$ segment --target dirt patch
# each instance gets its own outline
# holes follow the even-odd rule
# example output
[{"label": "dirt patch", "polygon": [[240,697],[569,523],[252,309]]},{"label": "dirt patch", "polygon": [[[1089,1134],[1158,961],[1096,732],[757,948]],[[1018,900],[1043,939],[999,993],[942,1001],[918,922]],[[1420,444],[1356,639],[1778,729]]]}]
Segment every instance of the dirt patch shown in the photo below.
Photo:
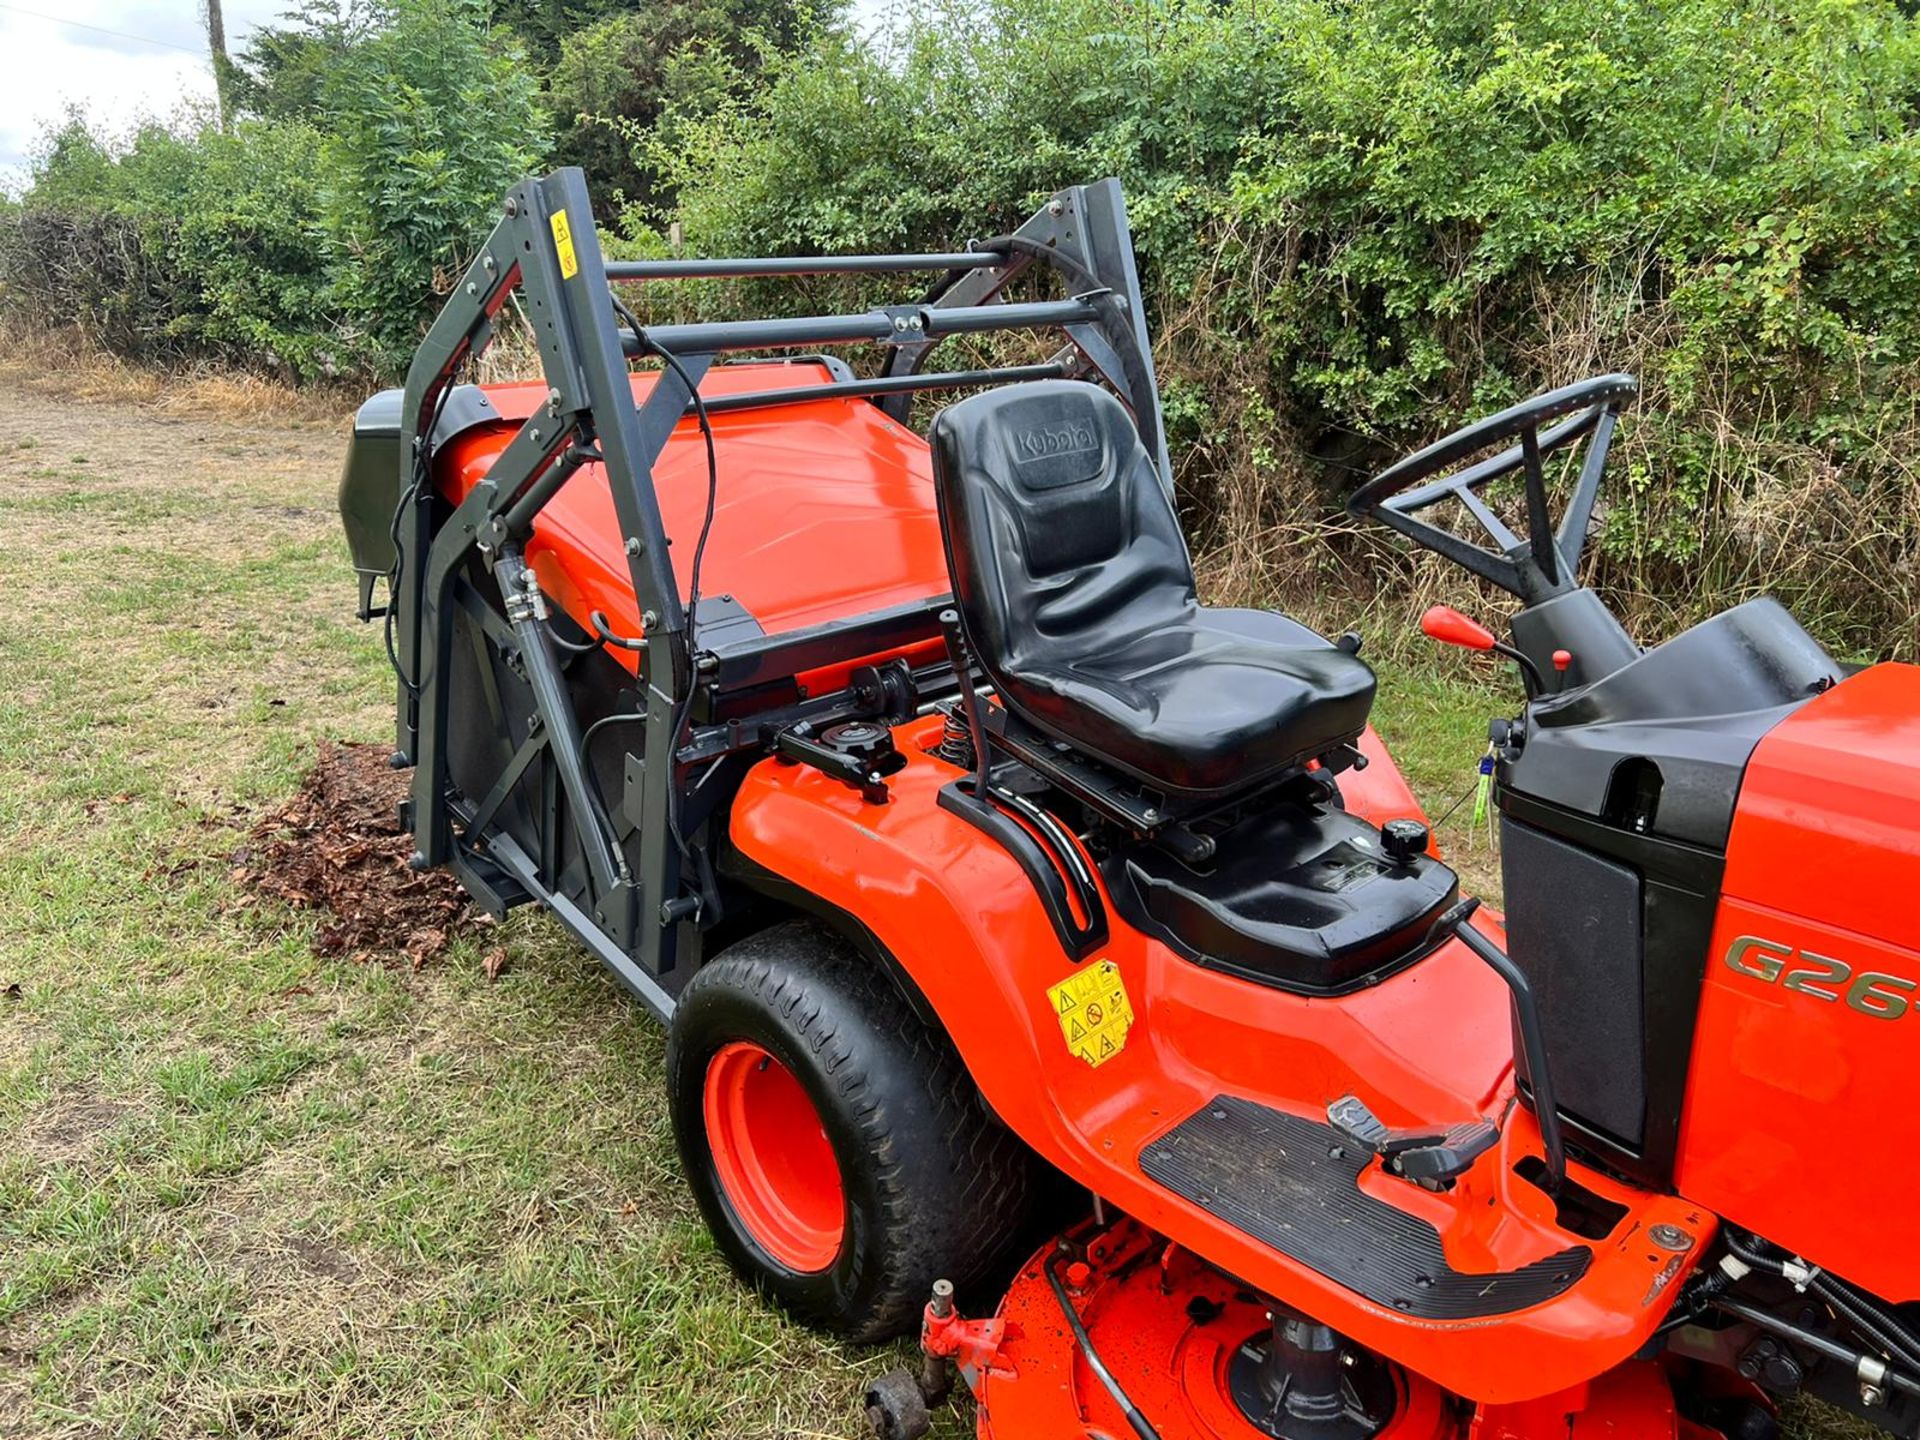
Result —
[{"label": "dirt patch", "polygon": [[353,1258],[344,1251],[322,1240],[299,1234],[288,1236],[288,1247],[303,1269],[310,1274],[346,1287],[352,1287],[360,1279],[360,1270]]},{"label": "dirt patch", "polygon": [[416,967],[443,951],[454,938],[484,921],[449,871],[417,872],[407,863],[414,852],[413,837],[399,827],[398,808],[407,795],[408,775],[389,768],[386,749],[377,745],[323,742],[296,795],[256,823],[249,842],[235,857],[234,880],[255,893],[327,915],[314,940],[320,954],[366,960],[404,956]]},{"label": "dirt patch", "polygon": [[86,1159],[96,1151],[103,1136],[131,1112],[131,1106],[84,1093],[70,1093],[49,1101],[29,1123],[25,1142],[34,1155],[47,1162],[74,1162]]}]

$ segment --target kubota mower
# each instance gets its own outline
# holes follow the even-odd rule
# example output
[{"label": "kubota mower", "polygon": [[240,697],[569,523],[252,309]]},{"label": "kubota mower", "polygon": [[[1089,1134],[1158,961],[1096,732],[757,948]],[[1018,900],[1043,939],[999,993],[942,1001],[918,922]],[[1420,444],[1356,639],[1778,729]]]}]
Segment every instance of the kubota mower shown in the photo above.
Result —
[{"label": "kubota mower", "polygon": [[[1429,615],[1431,633],[1517,661],[1527,694],[1490,732],[1507,915],[1465,899],[1368,719],[1375,684],[1352,635],[1330,643],[1281,614],[1202,606],[1172,502],[1164,430],[1118,184],[1066,189],[1015,232],[950,254],[605,263],[578,171],[519,184],[420,350],[405,385],[361,410],[341,495],[366,617],[383,617],[399,684],[398,747],[420,867],[450,866],[485,907],[542,903],[669,1027],[667,1092],[687,1179],[731,1264],[793,1314],[861,1341],[919,1331],[925,1363],[876,1382],[866,1408],[879,1435],[913,1436],[956,1380],[974,1392],[981,1436],[1238,1440],[1768,1439],[1775,1397],[1806,1390],[1910,1436],[1920,1415],[1920,1252],[1904,1210],[1915,1184],[1920,868],[1920,669],[1840,667],[1773,601],[1754,600],[1643,650],[1577,575],[1628,377],[1590,379],[1516,406],[1388,469],[1351,503],[1519,598],[1505,643],[1457,614]],[[609,286],[691,276],[927,273],[926,298],[856,314],[644,326]],[[998,330],[1055,332],[1064,343],[1046,364],[941,371],[928,362],[947,338]],[[539,342],[540,383],[473,386],[461,376],[516,313]],[[965,391],[921,435],[906,423],[916,393]],[[857,346],[881,357],[861,375],[825,348]]]}]

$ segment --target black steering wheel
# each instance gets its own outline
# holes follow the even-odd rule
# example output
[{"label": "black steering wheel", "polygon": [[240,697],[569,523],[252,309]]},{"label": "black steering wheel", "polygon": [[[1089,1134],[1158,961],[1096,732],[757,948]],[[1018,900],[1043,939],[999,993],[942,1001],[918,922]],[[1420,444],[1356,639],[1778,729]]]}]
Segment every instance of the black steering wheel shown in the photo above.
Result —
[{"label": "black steering wheel", "polygon": [[[1393,465],[1363,485],[1347,502],[1356,517],[1373,517],[1532,604],[1572,590],[1620,407],[1639,393],[1636,379],[1624,373],[1589,378],[1536,396],[1468,426]],[[1556,531],[1549,512],[1543,458],[1584,438],[1588,441],[1577,482]],[[1528,534],[1516,535],[1481,499],[1478,488],[1524,467]],[[1473,543],[1418,517],[1420,512],[1449,498],[1458,500],[1491,539],[1494,549]],[[1457,463],[1517,437],[1519,443],[1478,462],[1451,470]]]}]

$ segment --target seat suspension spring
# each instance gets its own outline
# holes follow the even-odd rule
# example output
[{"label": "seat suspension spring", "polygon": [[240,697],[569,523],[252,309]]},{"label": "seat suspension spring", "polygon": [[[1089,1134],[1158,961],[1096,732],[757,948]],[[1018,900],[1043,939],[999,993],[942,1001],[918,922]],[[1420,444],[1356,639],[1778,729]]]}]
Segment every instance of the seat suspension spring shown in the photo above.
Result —
[{"label": "seat suspension spring", "polygon": [[944,710],[944,724],[942,737],[934,752],[941,759],[963,770],[971,770],[977,761],[971,733],[964,717],[955,706]]}]

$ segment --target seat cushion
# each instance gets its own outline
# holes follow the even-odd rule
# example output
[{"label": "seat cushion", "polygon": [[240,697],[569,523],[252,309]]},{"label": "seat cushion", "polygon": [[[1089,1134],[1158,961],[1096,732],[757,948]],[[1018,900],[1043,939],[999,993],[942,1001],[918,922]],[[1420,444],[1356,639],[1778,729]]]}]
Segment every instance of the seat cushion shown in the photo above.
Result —
[{"label": "seat cushion", "polygon": [[1276,613],[1202,608],[1173,506],[1123,406],[1103,389],[1076,381],[1046,381],[1003,388],[961,401],[941,413],[931,431],[936,489],[957,603],[978,658],[1009,710],[1046,733],[1167,793],[1213,796],[1256,784],[1356,736],[1364,728],[1375,685],[1369,668],[1304,627]]},{"label": "seat cushion", "polygon": [[1147,783],[1176,791],[1215,794],[1268,779],[1364,729],[1374,692],[1374,679],[1367,667],[1286,617],[1269,612],[1205,609],[1196,605],[1186,615],[1081,655],[1034,657],[1000,674],[1002,694],[1028,721]]}]

